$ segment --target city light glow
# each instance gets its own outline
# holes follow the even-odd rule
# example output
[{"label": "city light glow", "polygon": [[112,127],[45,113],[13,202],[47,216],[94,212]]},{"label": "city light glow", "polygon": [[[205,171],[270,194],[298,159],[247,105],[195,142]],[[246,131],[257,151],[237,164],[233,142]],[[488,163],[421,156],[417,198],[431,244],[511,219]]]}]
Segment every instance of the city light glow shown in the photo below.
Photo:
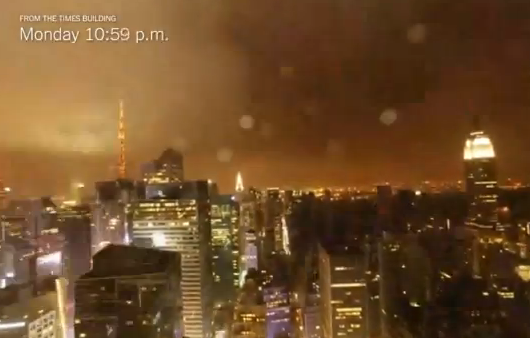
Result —
[{"label": "city light glow", "polygon": [[61,262],[62,254],[60,251],[59,251],[46,255],[42,256],[38,258],[38,264],[42,264],[55,263],[57,264]]},{"label": "city light glow", "polygon": [[152,237],[154,247],[162,247],[166,246],[166,239],[164,234],[160,232],[155,232]]},{"label": "city light glow", "polygon": [[22,328],[26,326],[26,323],[24,322],[14,322],[12,323],[0,323],[0,330],[7,330],[11,329]]}]

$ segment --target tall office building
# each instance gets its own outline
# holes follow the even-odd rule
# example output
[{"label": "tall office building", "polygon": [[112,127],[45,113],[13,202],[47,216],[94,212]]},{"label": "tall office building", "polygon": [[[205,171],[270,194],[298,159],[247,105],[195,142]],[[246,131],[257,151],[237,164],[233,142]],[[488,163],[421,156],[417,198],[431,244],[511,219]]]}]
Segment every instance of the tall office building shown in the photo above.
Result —
[{"label": "tall office building", "polygon": [[92,251],[92,224],[91,211],[89,205],[73,205],[63,204],[57,208],[57,217],[56,228],[50,229],[50,232],[57,232],[63,236],[65,241],[63,253],[64,268],[64,276],[69,280],[68,291],[69,300],[73,295],[73,291],[74,281],[83,274],[89,271],[91,267]]},{"label": "tall office building", "polygon": [[7,236],[0,244],[0,289],[12,284],[19,284],[26,283],[37,275],[36,266],[37,249],[36,245],[29,240],[16,237]]},{"label": "tall office building", "polygon": [[0,237],[2,240],[7,236],[22,238],[27,238],[34,237],[34,230],[31,223],[33,219],[32,215],[33,201],[29,199],[24,199],[22,200],[10,200],[7,204],[6,208],[2,209],[0,219],[2,230]]},{"label": "tall office building", "polygon": [[163,337],[176,337],[180,331],[179,306],[180,255],[175,253],[137,247],[117,245],[109,245],[95,255],[93,269],[75,282],[75,338],[132,337],[144,338]]},{"label": "tall office building", "polygon": [[240,281],[244,282],[244,276],[249,269],[258,269],[258,249],[260,240],[258,239],[259,235],[259,219],[261,215],[261,211],[260,202],[261,198],[260,193],[256,190],[251,188],[245,191],[242,191],[236,194],[236,198],[240,206],[240,212],[239,251],[240,255],[239,262]]},{"label": "tall office building", "polygon": [[481,128],[478,118],[474,119],[474,129],[469,135],[466,141],[464,149],[464,156],[466,191],[470,200],[470,207],[468,217],[468,223],[473,227],[489,229],[496,229],[498,224],[498,217],[497,213],[498,203],[498,194],[497,173],[495,155],[493,145],[489,137]]},{"label": "tall office building", "polygon": [[272,255],[277,254],[284,253],[285,228],[284,211],[284,206],[282,193],[283,192],[276,188],[271,188],[266,191],[264,197],[265,199],[263,204],[264,212],[264,224],[262,234],[263,239],[262,246],[263,256],[267,262]]},{"label": "tall office building", "polygon": [[230,302],[235,296],[235,291],[239,284],[239,241],[239,222],[239,204],[234,200],[233,195],[218,195],[212,197],[211,213],[212,243],[214,286],[215,302]]},{"label": "tall office building", "polygon": [[321,338],[320,322],[319,299],[318,294],[314,293],[310,293],[306,297],[302,312],[303,318],[303,337],[310,338]]},{"label": "tall office building", "polygon": [[154,199],[138,201],[129,206],[129,212],[132,217],[132,227],[133,241],[134,245],[150,246],[163,250],[177,251],[181,254],[182,277],[181,281],[184,331],[186,336],[190,338],[203,338],[211,336],[212,310],[212,293],[213,275],[212,270],[210,202],[210,184],[205,181],[186,182],[172,191],[168,189],[166,199]]},{"label": "tall office building", "polygon": [[338,338],[342,337],[357,338],[364,338],[367,334],[366,323],[367,319],[366,302],[367,295],[366,284],[366,272],[364,259],[362,251],[357,246],[332,245],[320,244],[319,249],[319,269],[321,301],[320,305],[322,338]]},{"label": "tall office building", "polygon": [[274,338],[283,335],[291,337],[295,331],[292,324],[291,315],[291,294],[286,283],[279,283],[278,284],[268,285],[263,288],[263,298],[267,308],[267,338]]},{"label": "tall office building", "polygon": [[253,230],[249,230],[244,233],[240,234],[245,237],[243,238],[244,246],[240,248],[241,260],[241,267],[240,265],[241,277],[250,269],[258,270],[258,250],[256,232]]},{"label": "tall office building", "polygon": [[108,244],[125,244],[129,242],[130,238],[130,220],[127,219],[126,210],[126,205],[138,199],[142,199],[145,194],[145,189],[142,183],[124,179],[119,179],[114,181],[108,181],[96,182],[96,200],[93,209],[93,218],[94,224],[92,240],[92,245],[94,253],[100,250]]},{"label": "tall office building", "polygon": [[184,176],[183,155],[179,152],[171,148],[167,148],[158,158],[143,165],[142,170],[143,181],[146,183],[146,196],[149,198],[160,196],[164,191],[163,187],[169,185],[175,185],[184,181]]},{"label": "tall office building", "polygon": [[53,202],[50,197],[43,197],[31,200],[31,205],[30,210],[28,216],[28,221],[32,237],[35,238],[39,236],[45,230],[52,228],[54,224],[56,217],[56,206]]},{"label": "tall office building", "polygon": [[232,338],[266,338],[266,309],[261,292],[256,280],[252,279],[247,279],[241,289],[234,311],[234,318],[231,335]]}]

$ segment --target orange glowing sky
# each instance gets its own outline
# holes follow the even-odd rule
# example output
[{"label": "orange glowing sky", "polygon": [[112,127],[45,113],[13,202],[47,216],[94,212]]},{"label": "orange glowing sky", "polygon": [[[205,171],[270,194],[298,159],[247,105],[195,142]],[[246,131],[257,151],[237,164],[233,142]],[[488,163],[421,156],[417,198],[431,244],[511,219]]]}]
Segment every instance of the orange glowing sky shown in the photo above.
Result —
[{"label": "orange glowing sky", "polygon": [[[527,178],[530,160],[526,154],[530,140],[530,129],[527,118],[530,107],[530,5],[500,0],[406,0],[397,9],[391,0],[332,1],[326,0],[215,1],[211,0],[100,0],[30,0],[4,2],[0,11],[0,178],[25,195],[63,192],[74,179],[89,182],[113,177],[117,155],[116,139],[118,99],[122,96],[126,101],[129,171],[137,175],[139,164],[158,155],[167,145],[185,149],[187,175],[191,178],[211,178],[221,183],[222,188],[233,188],[236,171],[244,172],[245,183],[260,185],[351,184],[385,180],[459,179],[462,151],[472,112],[482,114],[499,158],[501,175]],[[63,44],[20,42],[20,14],[67,14],[117,14],[117,26],[137,30],[164,30],[171,40],[167,43]],[[83,24],[40,24],[33,26],[44,29],[85,29]],[[380,121],[380,115],[391,107],[398,116],[389,127]],[[253,117],[251,129],[242,129],[239,120],[245,114]],[[224,163],[217,157],[226,148],[232,156]]]}]

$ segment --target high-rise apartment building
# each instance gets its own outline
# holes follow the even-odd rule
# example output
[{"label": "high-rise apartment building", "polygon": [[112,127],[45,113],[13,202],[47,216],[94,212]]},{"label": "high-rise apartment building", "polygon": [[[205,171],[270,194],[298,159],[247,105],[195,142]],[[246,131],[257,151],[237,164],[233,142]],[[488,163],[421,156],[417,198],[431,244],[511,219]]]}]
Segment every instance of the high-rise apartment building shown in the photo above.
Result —
[{"label": "high-rise apartment building", "polygon": [[212,290],[213,282],[211,246],[212,242],[211,225],[210,183],[205,181],[186,182],[172,191],[168,190],[168,196],[163,199],[152,199],[139,201],[130,205],[128,209],[132,220],[132,236],[134,245],[148,246],[163,250],[175,251],[181,254],[182,275],[181,280],[184,332],[188,338],[203,338],[211,336],[212,310]]}]

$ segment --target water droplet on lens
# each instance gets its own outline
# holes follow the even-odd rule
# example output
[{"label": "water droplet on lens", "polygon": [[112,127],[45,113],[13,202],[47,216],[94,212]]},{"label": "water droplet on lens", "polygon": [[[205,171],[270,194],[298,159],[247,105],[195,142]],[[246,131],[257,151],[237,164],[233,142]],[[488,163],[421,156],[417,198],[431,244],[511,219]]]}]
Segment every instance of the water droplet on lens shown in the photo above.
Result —
[{"label": "water droplet on lens", "polygon": [[392,108],[387,108],[389,109],[384,110],[380,116],[380,122],[388,126],[394,123],[397,119],[397,112],[396,110]]},{"label": "water droplet on lens", "polygon": [[242,129],[249,130],[253,128],[255,122],[253,117],[249,115],[243,115],[239,120],[239,124]]},{"label": "water droplet on lens", "polygon": [[219,162],[226,163],[230,162],[233,156],[233,151],[229,148],[222,148],[217,151],[217,159]]},{"label": "water droplet on lens", "polygon": [[419,23],[410,27],[407,32],[407,38],[410,43],[419,44],[417,43],[422,43],[425,41],[427,34],[427,30],[425,25],[420,23]]}]

